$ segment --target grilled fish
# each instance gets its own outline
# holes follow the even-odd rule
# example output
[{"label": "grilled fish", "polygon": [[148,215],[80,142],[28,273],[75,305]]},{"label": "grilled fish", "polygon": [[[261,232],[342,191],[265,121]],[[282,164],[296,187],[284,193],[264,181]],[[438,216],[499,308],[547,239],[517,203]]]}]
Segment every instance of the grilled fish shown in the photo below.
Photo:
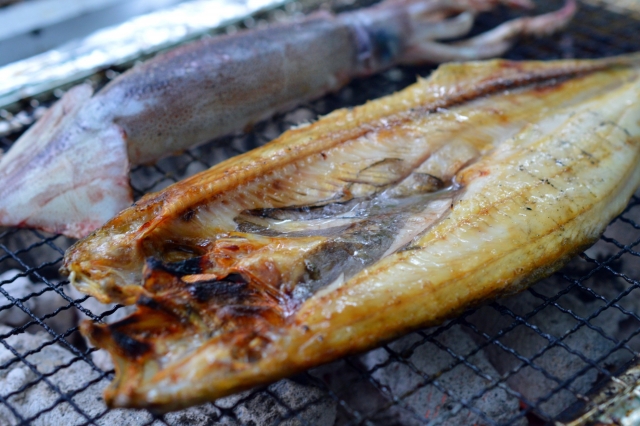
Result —
[{"label": "grilled fish", "polygon": [[443,65],[430,77],[400,92],[353,109],[339,110],[308,126],[291,130],[272,142],[144,198],[67,251],[62,270],[79,289],[103,301],[137,305],[137,311],[127,318],[109,325],[84,322],[81,329],[95,345],[112,353],[117,376],[105,394],[108,405],[122,407],[144,407],[162,411],[181,408],[274,380],[371,347],[413,329],[433,325],[487,299],[518,291],[552,272],[596,240],[612,218],[622,211],[640,181],[640,54],[591,61],[513,62],[501,60]]},{"label": "grilled fish", "polygon": [[530,0],[390,0],[369,8],[334,16],[327,12],[316,13],[301,21],[201,40],[170,51],[124,73],[94,95],[90,85],[80,85],[69,91],[57,104],[17,141],[8,153],[0,159],[0,225],[34,227],[76,238],[84,237],[133,202],[129,181],[129,165],[152,163],[164,156],[249,127],[260,120],[341,87],[353,78],[373,74],[397,64],[435,63],[458,59],[485,58],[499,55],[508,49],[519,35],[541,35],[555,31],[567,23],[575,11],[575,0],[569,0],[559,11],[539,16],[509,21],[488,32],[467,40],[446,44],[436,41],[464,36],[469,31],[478,12],[490,9],[500,2],[514,6],[532,6]]}]

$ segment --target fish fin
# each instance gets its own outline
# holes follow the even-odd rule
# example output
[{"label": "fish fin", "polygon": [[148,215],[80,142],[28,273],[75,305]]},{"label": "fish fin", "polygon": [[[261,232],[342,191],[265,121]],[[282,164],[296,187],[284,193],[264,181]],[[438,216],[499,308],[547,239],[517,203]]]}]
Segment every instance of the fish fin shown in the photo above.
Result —
[{"label": "fish fin", "polygon": [[84,237],[133,201],[128,181],[128,162],[124,132],[113,123],[95,123],[95,128],[87,129],[88,121],[80,116],[88,107],[93,91],[89,85],[80,85],[71,89],[0,158],[0,225],[7,226],[31,227],[76,238]]}]

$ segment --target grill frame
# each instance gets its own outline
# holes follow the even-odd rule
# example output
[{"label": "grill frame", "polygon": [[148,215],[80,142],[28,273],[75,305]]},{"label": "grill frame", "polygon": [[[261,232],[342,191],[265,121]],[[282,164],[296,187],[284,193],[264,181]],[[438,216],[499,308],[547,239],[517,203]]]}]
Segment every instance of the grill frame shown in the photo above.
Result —
[{"label": "grill frame", "polygon": [[[609,309],[618,311],[633,324],[640,325],[640,311],[625,306],[640,285],[640,253],[636,250],[640,242],[640,198],[636,195],[598,243],[600,250],[581,254],[562,270],[524,292],[539,303],[524,313],[513,308],[512,302],[523,295],[502,299],[466,313],[440,326],[411,334],[416,341],[399,351],[397,341],[386,344],[376,350],[382,361],[373,363],[371,353],[348,358],[294,377],[292,383],[320,388],[323,395],[295,407],[285,400],[274,385],[248,391],[231,401],[209,403],[194,410],[213,423],[217,420],[242,423],[244,418],[238,413],[256,400],[268,399],[277,413],[272,424],[310,424],[304,411],[324,401],[333,401],[337,411],[337,424],[377,424],[389,420],[428,425],[430,419],[416,409],[410,398],[429,386],[447,397],[447,404],[453,404],[450,417],[441,417],[445,425],[464,409],[486,424],[514,424],[523,419],[533,425],[573,419],[590,399],[590,395],[574,389],[576,382],[592,370],[599,376],[588,391],[595,391],[635,362],[640,342],[640,326],[623,337],[606,332],[598,322]],[[33,373],[34,378],[15,391],[7,393],[0,389],[0,404],[22,425],[46,421],[50,412],[66,404],[79,418],[78,424],[100,424],[108,419],[109,410],[90,413],[77,401],[83,394],[113,378],[113,370],[105,371],[91,358],[96,349],[88,348],[75,325],[58,331],[51,321],[69,312],[96,321],[108,321],[124,309],[118,305],[98,313],[89,308],[89,296],[76,297],[65,280],[56,275],[64,250],[72,242],[63,237],[32,230],[7,229],[0,233],[0,272],[19,271],[0,280],[0,294],[9,302],[0,306],[0,313],[16,308],[28,318],[25,324],[0,332],[0,346],[13,355],[8,361],[0,362],[0,378],[18,365]],[[131,179],[136,199],[229,157],[263,144],[302,120],[315,118],[340,107],[351,106],[400,90],[415,81],[415,75],[427,76],[434,67],[395,68],[380,75],[356,81],[340,91],[259,124],[247,135],[225,137],[185,153],[162,160],[152,166],[139,166],[132,170]],[[640,28],[640,16],[618,14],[598,5],[582,4],[578,15],[566,31],[551,39],[523,41],[505,56],[510,59],[591,58],[634,51],[633,37]],[[489,392],[498,389],[521,402],[517,414],[500,422],[476,405]],[[554,383],[542,397],[532,400],[514,389],[509,381],[528,367]],[[31,415],[25,415],[16,405],[16,399],[43,382],[56,396],[54,403]],[[567,378],[559,377],[538,362],[555,348],[563,350],[585,364]],[[505,373],[491,376],[475,357],[489,348],[505,352],[516,358],[521,364]],[[468,369],[488,384],[468,397],[463,397],[445,379],[459,367]],[[584,328],[614,345],[595,359],[567,342]],[[521,326],[548,342],[532,355],[526,355],[503,339]],[[453,363],[431,374],[416,364],[412,355],[426,346],[433,347],[450,357]],[[380,376],[386,369],[398,365],[420,378],[417,387],[399,394]],[[564,333],[548,333],[536,322],[546,309],[556,309],[576,323]],[[56,376],[78,363],[84,365],[92,373],[87,381],[69,389],[62,388]],[[45,374],[30,358],[51,348],[68,352],[68,359]],[[0,139],[0,148],[7,149],[39,112],[39,102],[23,101],[20,113],[25,126]],[[515,16],[513,11],[499,9],[479,17],[473,33],[478,33]],[[441,340],[457,330],[471,336],[476,345],[470,352],[462,353]],[[40,290],[15,298],[5,288],[25,277],[43,284]],[[600,303],[585,316],[564,304],[569,294],[582,294],[592,303]],[[47,340],[23,352],[13,342],[23,333],[46,332]],[[362,409],[347,393],[360,392],[375,395],[383,404],[371,410]],[[574,394],[574,401],[559,413],[548,413],[545,405],[565,391]],[[509,325],[488,333],[476,319],[488,312],[508,321]],[[156,415],[141,411],[139,424],[178,424],[177,415]],[[599,276],[606,282],[627,283],[616,295],[605,294],[592,283]],[[62,300],[55,309],[42,313],[33,307],[37,301],[52,294]],[[341,373],[353,378],[346,391],[326,377]],[[103,84],[124,69],[111,68],[93,78]],[[607,360],[619,350],[626,354],[613,370],[607,367]],[[557,8],[559,1],[544,1],[537,13]],[[608,236],[609,231],[616,227],[627,231]],[[549,294],[545,285],[557,289]]]}]

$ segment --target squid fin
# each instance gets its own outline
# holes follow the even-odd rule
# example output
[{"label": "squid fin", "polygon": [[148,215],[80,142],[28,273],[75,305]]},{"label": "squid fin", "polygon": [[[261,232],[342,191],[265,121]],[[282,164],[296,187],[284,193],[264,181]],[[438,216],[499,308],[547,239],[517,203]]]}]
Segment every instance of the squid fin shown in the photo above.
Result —
[{"label": "squid fin", "polygon": [[11,149],[0,158],[0,225],[7,226],[31,227],[76,238],[84,237],[133,201],[128,181],[128,163],[124,131],[114,124],[101,122],[98,118],[92,122],[84,112],[91,108],[90,102],[93,91],[89,85],[80,85],[71,89],[33,126],[19,138]]}]

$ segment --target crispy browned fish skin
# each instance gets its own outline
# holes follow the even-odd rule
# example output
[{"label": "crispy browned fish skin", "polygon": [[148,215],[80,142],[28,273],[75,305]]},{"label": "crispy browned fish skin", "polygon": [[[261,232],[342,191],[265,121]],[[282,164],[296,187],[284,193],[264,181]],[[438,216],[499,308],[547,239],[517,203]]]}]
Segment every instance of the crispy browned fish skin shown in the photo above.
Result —
[{"label": "crispy browned fish skin", "polygon": [[[532,62],[518,63],[502,61],[443,66],[435,76],[404,91],[349,111],[338,111],[308,127],[289,132],[267,146],[231,160],[146,198],[70,249],[65,258],[65,267],[80,284],[80,288],[105,301],[138,302],[140,310],[129,318],[109,326],[84,323],[83,332],[113,355],[118,375],[105,396],[111,406],[147,407],[165,411],[195,404],[276,379],[372,346],[417,327],[435,324],[483,300],[520,289],[548,274],[597,239],[609,221],[623,209],[640,180],[640,84],[638,80],[638,56],[595,61]],[[447,125],[443,118],[465,111],[459,122],[481,123],[522,122],[525,111],[536,124],[523,126],[507,141],[487,140],[480,127],[460,134],[482,154],[480,160],[456,172],[455,180],[463,189],[453,200],[451,210],[412,243],[413,250],[398,251],[367,267],[342,284],[327,286],[291,309],[286,291],[252,278],[253,265],[232,265],[221,275],[222,266],[212,266],[234,238],[255,248],[263,242],[232,233],[227,223],[206,212],[208,207],[217,205],[223,218],[228,204],[239,210],[307,205],[322,204],[323,198],[312,192],[292,195],[299,204],[275,196],[287,190],[286,169],[301,159],[325,160],[338,147],[356,143],[362,136],[375,134],[380,140],[397,135],[407,145],[416,128],[428,133],[427,124]],[[214,224],[203,234],[201,218],[211,219]],[[163,260],[148,263],[143,278],[142,267],[148,255]],[[251,189],[261,188],[264,195],[253,199]],[[189,267],[188,259],[199,256],[198,265]],[[266,277],[283,277],[265,268]],[[550,114],[538,111],[545,105],[551,108]],[[305,186],[304,175],[295,184]],[[288,265],[285,258],[274,265]],[[243,253],[242,244],[232,250]],[[263,261],[257,249],[252,255]],[[474,105],[480,112],[473,117]]]}]

